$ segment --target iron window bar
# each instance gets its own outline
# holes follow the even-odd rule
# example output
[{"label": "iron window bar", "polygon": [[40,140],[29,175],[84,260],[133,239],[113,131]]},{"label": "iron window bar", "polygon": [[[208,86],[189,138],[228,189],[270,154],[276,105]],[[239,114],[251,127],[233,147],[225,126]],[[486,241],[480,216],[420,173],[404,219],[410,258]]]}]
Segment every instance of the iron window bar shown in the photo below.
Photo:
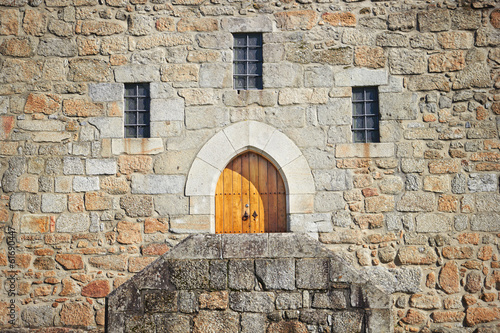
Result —
[{"label": "iron window bar", "polygon": [[379,112],[378,89],[377,87],[357,87],[352,89],[352,127],[353,142],[359,143],[360,142],[364,143],[369,142],[380,142],[379,125]]},{"label": "iron window bar", "polygon": [[262,65],[263,61],[262,50],[262,34],[258,33],[238,33],[233,35],[233,81],[234,89],[241,90],[263,89],[262,76]]},{"label": "iron window bar", "polygon": [[124,124],[125,128],[125,138],[150,138],[150,108],[149,83],[141,83],[135,84],[125,84],[125,120]]}]

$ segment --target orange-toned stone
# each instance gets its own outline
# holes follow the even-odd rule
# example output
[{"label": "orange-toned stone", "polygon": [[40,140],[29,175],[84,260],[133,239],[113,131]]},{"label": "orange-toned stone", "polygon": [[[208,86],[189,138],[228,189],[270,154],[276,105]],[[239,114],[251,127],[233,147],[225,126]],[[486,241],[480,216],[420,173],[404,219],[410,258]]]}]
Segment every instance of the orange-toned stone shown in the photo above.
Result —
[{"label": "orange-toned stone", "polygon": [[78,38],[77,41],[78,50],[78,54],[81,56],[90,55],[94,55],[99,54],[99,47],[97,39],[93,38]]},{"label": "orange-toned stone", "polygon": [[167,233],[169,229],[169,225],[166,219],[162,218],[159,219],[155,218],[146,218],[144,224],[144,232],[147,234],[159,232],[162,233]]},{"label": "orange-toned stone", "polygon": [[369,159],[338,159],[336,163],[337,167],[338,168],[351,169],[362,168],[366,168],[370,166],[371,160]]},{"label": "orange-toned stone", "polygon": [[122,244],[136,244],[142,242],[141,229],[141,224],[139,223],[124,221],[119,221],[116,228],[118,233],[116,240]]},{"label": "orange-toned stone", "polygon": [[479,153],[475,153],[470,156],[470,159],[473,161],[482,161],[495,162],[499,162],[500,160],[500,153],[494,152],[481,152]]},{"label": "orange-toned stone", "polygon": [[455,311],[436,311],[432,313],[432,318],[435,323],[452,322],[461,322],[465,316],[465,312]]},{"label": "orange-toned stone", "polygon": [[41,286],[34,289],[33,294],[34,297],[46,296],[51,295],[54,287],[52,286],[46,285],[48,286]]},{"label": "orange-toned stone", "polygon": [[441,161],[429,162],[429,169],[430,173],[435,174],[451,174],[459,172],[461,168],[461,162],[456,160],[439,160]]},{"label": "orange-toned stone", "polygon": [[123,117],[123,108],[121,105],[121,103],[115,102],[111,102],[109,106],[108,112],[108,116],[111,117]]},{"label": "orange-toned stone", "polygon": [[361,229],[375,228],[379,228],[382,227],[384,219],[383,214],[362,214],[360,215],[356,215],[354,218],[356,224],[358,224]]},{"label": "orange-toned stone", "polygon": [[114,55],[110,55],[110,59],[109,61],[111,66],[122,66],[127,64],[128,63],[128,59],[125,55],[117,54],[112,54]]},{"label": "orange-toned stone", "polygon": [[427,318],[425,314],[420,311],[412,309],[409,309],[407,312],[405,317],[401,318],[401,321],[407,324],[414,325],[423,323]]},{"label": "orange-toned stone", "polygon": [[357,66],[371,68],[384,68],[386,61],[386,57],[383,48],[379,47],[363,46],[359,46],[355,48],[354,57],[354,64]]},{"label": "orange-toned stone", "polygon": [[468,259],[472,258],[474,252],[472,247],[468,246],[447,246],[443,248],[442,252],[443,256],[447,259]]},{"label": "orange-toned stone", "polygon": [[311,10],[301,10],[297,11],[290,11],[275,13],[274,15],[276,19],[277,27],[282,30],[303,30],[301,29],[309,30],[313,28],[316,24],[317,20],[317,15],[315,11]]},{"label": "orange-toned stone", "polygon": [[105,191],[106,193],[114,195],[121,194],[127,194],[130,188],[125,178],[112,176],[110,176],[101,179],[101,189]]},{"label": "orange-toned stone", "polygon": [[63,100],[63,111],[65,115],[70,116],[87,117],[91,117],[104,116],[104,107],[102,103],[96,103],[90,102],[80,99],[76,99],[72,100]]},{"label": "orange-toned stone", "polygon": [[24,109],[24,113],[41,113],[49,115],[57,112],[61,109],[62,95],[54,94],[31,93],[28,97]]},{"label": "orange-toned stone", "polygon": [[228,303],[228,291],[216,291],[214,292],[205,292],[199,295],[199,300],[200,308],[202,309],[219,310],[223,310],[227,309]]},{"label": "orange-toned stone", "polygon": [[30,254],[16,254],[15,256],[15,260],[17,268],[23,269],[27,269],[30,265],[32,257]]},{"label": "orange-toned stone", "polygon": [[91,305],[88,304],[88,303],[74,302],[63,304],[60,314],[61,323],[66,326],[92,326],[94,323],[94,312]]},{"label": "orange-toned stone", "polygon": [[24,15],[23,22],[23,29],[28,35],[37,36],[41,36],[46,33],[47,27],[47,16],[44,12],[35,9],[27,8]]},{"label": "orange-toned stone", "polygon": [[463,300],[465,304],[465,305],[469,306],[473,305],[477,303],[477,298],[475,296],[471,295],[465,295],[463,296]]},{"label": "orange-toned stone", "polygon": [[4,6],[0,12],[0,35],[18,35],[19,31],[19,9],[6,9]]},{"label": "orange-toned stone", "polygon": [[0,140],[8,140],[12,131],[14,127],[14,123],[15,121],[14,116],[0,116]]},{"label": "orange-toned stone", "polygon": [[378,190],[375,188],[366,188],[362,190],[362,193],[364,197],[368,197],[377,196],[379,195]]},{"label": "orange-toned stone", "polygon": [[23,57],[28,57],[33,56],[34,52],[34,46],[30,39],[23,37],[15,38],[6,39],[1,43],[0,48],[0,53],[6,56]]},{"label": "orange-toned stone", "polygon": [[156,29],[161,32],[170,31],[175,31],[175,22],[173,18],[167,17],[161,17],[156,20],[155,25]]},{"label": "orange-toned stone", "polygon": [[429,57],[429,72],[446,72],[462,70],[466,64],[465,56],[465,52],[461,50],[456,50],[434,54]]},{"label": "orange-toned stone", "polygon": [[21,233],[44,233],[49,232],[49,228],[50,218],[49,216],[37,215],[24,215],[21,220]]},{"label": "orange-toned stone", "polygon": [[438,210],[444,212],[456,212],[458,208],[458,199],[456,196],[452,195],[440,195],[439,199],[438,200]]},{"label": "orange-toned stone", "polygon": [[152,169],[152,156],[134,155],[121,155],[118,160],[119,171],[124,174],[130,174],[135,172],[144,173],[149,173]]},{"label": "orange-toned stone", "polygon": [[168,244],[162,243],[160,244],[151,244],[142,247],[142,254],[145,255],[158,255],[156,256],[162,255],[167,252],[168,252],[170,248]]},{"label": "orange-toned stone", "polygon": [[136,273],[134,272],[139,272],[142,270],[151,263],[157,259],[157,257],[131,257],[129,260],[129,272]]},{"label": "orange-toned stone", "polygon": [[53,249],[47,248],[43,248],[45,249],[36,249],[34,252],[35,255],[40,256],[51,256],[53,255],[55,251]]},{"label": "orange-toned stone", "polygon": [[493,302],[497,298],[497,294],[495,293],[484,293],[481,295],[481,299],[485,302]]},{"label": "orange-toned stone", "polygon": [[493,247],[489,245],[479,248],[478,255],[477,254],[478,259],[485,261],[491,259],[493,254]]},{"label": "orange-toned stone", "polygon": [[85,193],[85,206],[86,210],[97,210],[99,211],[104,210],[111,209],[113,203],[112,198],[105,193],[101,192],[93,192],[89,193]]},{"label": "orange-toned stone", "polygon": [[199,32],[205,32],[214,31],[218,30],[218,20],[211,18],[207,18],[189,17],[187,18],[182,18],[177,24],[177,28],[178,32],[194,31]]},{"label": "orange-toned stone", "polygon": [[491,107],[492,111],[497,115],[500,115],[500,102],[494,102]]},{"label": "orange-toned stone", "polygon": [[484,120],[486,119],[488,115],[488,111],[482,106],[478,106],[476,109],[476,119],[479,120]]},{"label": "orange-toned stone", "polygon": [[465,322],[466,326],[474,326],[481,323],[485,323],[493,321],[500,319],[500,308],[494,307],[496,308],[482,308],[478,307],[474,308],[471,307],[466,310],[466,315]]},{"label": "orange-toned stone", "polygon": [[74,212],[72,213],[79,212],[83,212],[84,210],[84,205],[83,194],[77,193],[72,193],[68,194],[68,208],[69,212]]},{"label": "orange-toned stone", "polygon": [[367,239],[369,243],[374,244],[386,243],[389,242],[396,241],[397,239],[396,235],[392,232],[388,232],[390,233],[382,234],[374,234],[367,236]]},{"label": "orange-toned stone", "polygon": [[70,254],[57,254],[55,258],[56,261],[64,267],[64,269],[69,270],[74,270],[83,269],[83,263],[82,258],[80,255]]},{"label": "orange-toned stone", "polygon": [[82,293],[81,291],[82,296],[90,297],[95,298],[101,298],[107,296],[111,290],[109,282],[106,280],[94,280],[82,288]]},{"label": "orange-toned stone", "polygon": [[470,260],[465,262],[460,266],[462,266],[468,269],[473,270],[480,270],[483,268],[483,264],[481,261],[475,260]]},{"label": "orange-toned stone", "polygon": [[457,238],[460,244],[472,244],[476,245],[479,244],[480,239],[480,235],[477,233],[463,233],[457,236]]},{"label": "orange-toned stone", "polygon": [[491,25],[497,29],[500,29],[500,9],[495,9],[495,10],[491,12],[490,17],[490,21]]},{"label": "orange-toned stone", "polygon": [[479,163],[475,165],[476,170],[479,171],[499,171],[500,169],[500,164],[498,163]]},{"label": "orange-toned stone", "polygon": [[4,140],[0,146],[0,155],[16,155],[17,153],[17,149],[19,145],[19,143],[17,142],[5,142]]},{"label": "orange-toned stone", "polygon": [[95,320],[97,325],[101,326],[105,325],[105,308],[102,308],[97,311]]},{"label": "orange-toned stone", "polygon": [[434,272],[430,272],[427,276],[426,281],[426,287],[430,288],[434,288],[436,284],[436,274]]},{"label": "orange-toned stone", "polygon": [[356,26],[356,18],[354,14],[350,12],[336,12],[332,13],[325,13],[322,15],[322,19],[329,24],[333,26],[349,26],[353,27]]},{"label": "orange-toned stone", "polygon": [[124,277],[116,277],[113,281],[113,288],[115,289],[117,288],[128,280],[128,278]]},{"label": "orange-toned stone", "polygon": [[424,122],[433,122],[437,121],[437,117],[433,114],[425,114],[423,118]]},{"label": "orange-toned stone", "polygon": [[27,192],[34,193],[38,192],[38,185],[39,185],[38,181],[38,177],[34,175],[23,175],[19,180],[19,190],[23,192]]},{"label": "orange-toned stone", "polygon": [[442,289],[448,294],[452,294],[456,293],[460,291],[460,278],[457,265],[454,261],[450,261],[445,264],[441,270],[439,277],[439,283]]}]

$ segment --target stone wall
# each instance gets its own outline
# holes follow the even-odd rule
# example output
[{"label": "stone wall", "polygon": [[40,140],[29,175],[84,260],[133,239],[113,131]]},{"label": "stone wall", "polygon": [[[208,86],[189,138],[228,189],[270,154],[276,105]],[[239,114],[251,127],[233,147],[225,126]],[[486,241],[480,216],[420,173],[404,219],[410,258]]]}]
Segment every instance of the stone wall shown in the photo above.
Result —
[{"label": "stone wall", "polygon": [[392,329],[390,312],[391,297],[372,280],[356,271],[348,262],[321,247],[320,243],[303,234],[260,234],[191,236],[122,285],[107,297],[107,333],[188,332],[250,333],[263,332],[275,333],[292,332],[388,332]]},{"label": "stone wall", "polygon": [[[242,149],[255,149],[275,162],[289,188],[288,223],[290,232],[307,233],[377,280],[386,292],[393,295],[392,316],[395,332],[495,332],[500,322],[500,271],[499,256],[500,214],[499,174],[500,78],[500,2],[493,0],[434,1],[302,0],[298,1],[154,0],[0,0],[0,223],[2,227],[0,255],[0,330],[8,332],[11,306],[16,333],[31,330],[49,331],[50,327],[88,331],[104,331],[105,296],[191,234],[214,232],[213,191],[197,192],[199,188],[210,189],[224,165]],[[263,91],[235,91],[232,87],[232,32],[263,32]],[[380,102],[380,143],[354,144],[351,137],[351,87],[378,86]],[[124,83],[150,82],[151,104],[151,139],[123,139]],[[249,123],[266,130],[269,140],[263,145]],[[248,123],[247,137],[233,130]]]}]

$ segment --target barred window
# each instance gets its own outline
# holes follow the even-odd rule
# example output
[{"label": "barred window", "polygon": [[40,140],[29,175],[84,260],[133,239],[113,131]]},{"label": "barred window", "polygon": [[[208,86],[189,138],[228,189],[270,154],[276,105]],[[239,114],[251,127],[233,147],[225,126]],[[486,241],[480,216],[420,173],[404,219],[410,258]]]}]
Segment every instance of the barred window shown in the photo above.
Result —
[{"label": "barred window", "polygon": [[234,89],[240,90],[261,89],[263,88],[262,77],[262,65],[263,61],[262,50],[262,33],[238,33],[233,35],[234,42],[233,49],[234,56],[233,65],[234,69],[233,74]]},{"label": "barred window", "polygon": [[353,142],[380,142],[379,127],[379,112],[378,91],[378,87],[357,87],[352,89],[352,124]]},{"label": "barred window", "polygon": [[150,138],[150,108],[149,85],[148,83],[135,84],[125,84],[125,124],[124,122],[125,130],[125,138]]}]

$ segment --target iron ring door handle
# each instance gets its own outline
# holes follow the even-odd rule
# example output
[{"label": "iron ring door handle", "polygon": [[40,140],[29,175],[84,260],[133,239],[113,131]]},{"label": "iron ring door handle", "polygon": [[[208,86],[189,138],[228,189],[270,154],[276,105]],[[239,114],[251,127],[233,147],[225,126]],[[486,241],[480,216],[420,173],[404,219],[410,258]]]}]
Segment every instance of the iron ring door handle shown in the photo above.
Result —
[{"label": "iron ring door handle", "polygon": [[242,218],[243,221],[246,221],[248,218],[249,217],[247,212],[245,210],[245,212]]}]

